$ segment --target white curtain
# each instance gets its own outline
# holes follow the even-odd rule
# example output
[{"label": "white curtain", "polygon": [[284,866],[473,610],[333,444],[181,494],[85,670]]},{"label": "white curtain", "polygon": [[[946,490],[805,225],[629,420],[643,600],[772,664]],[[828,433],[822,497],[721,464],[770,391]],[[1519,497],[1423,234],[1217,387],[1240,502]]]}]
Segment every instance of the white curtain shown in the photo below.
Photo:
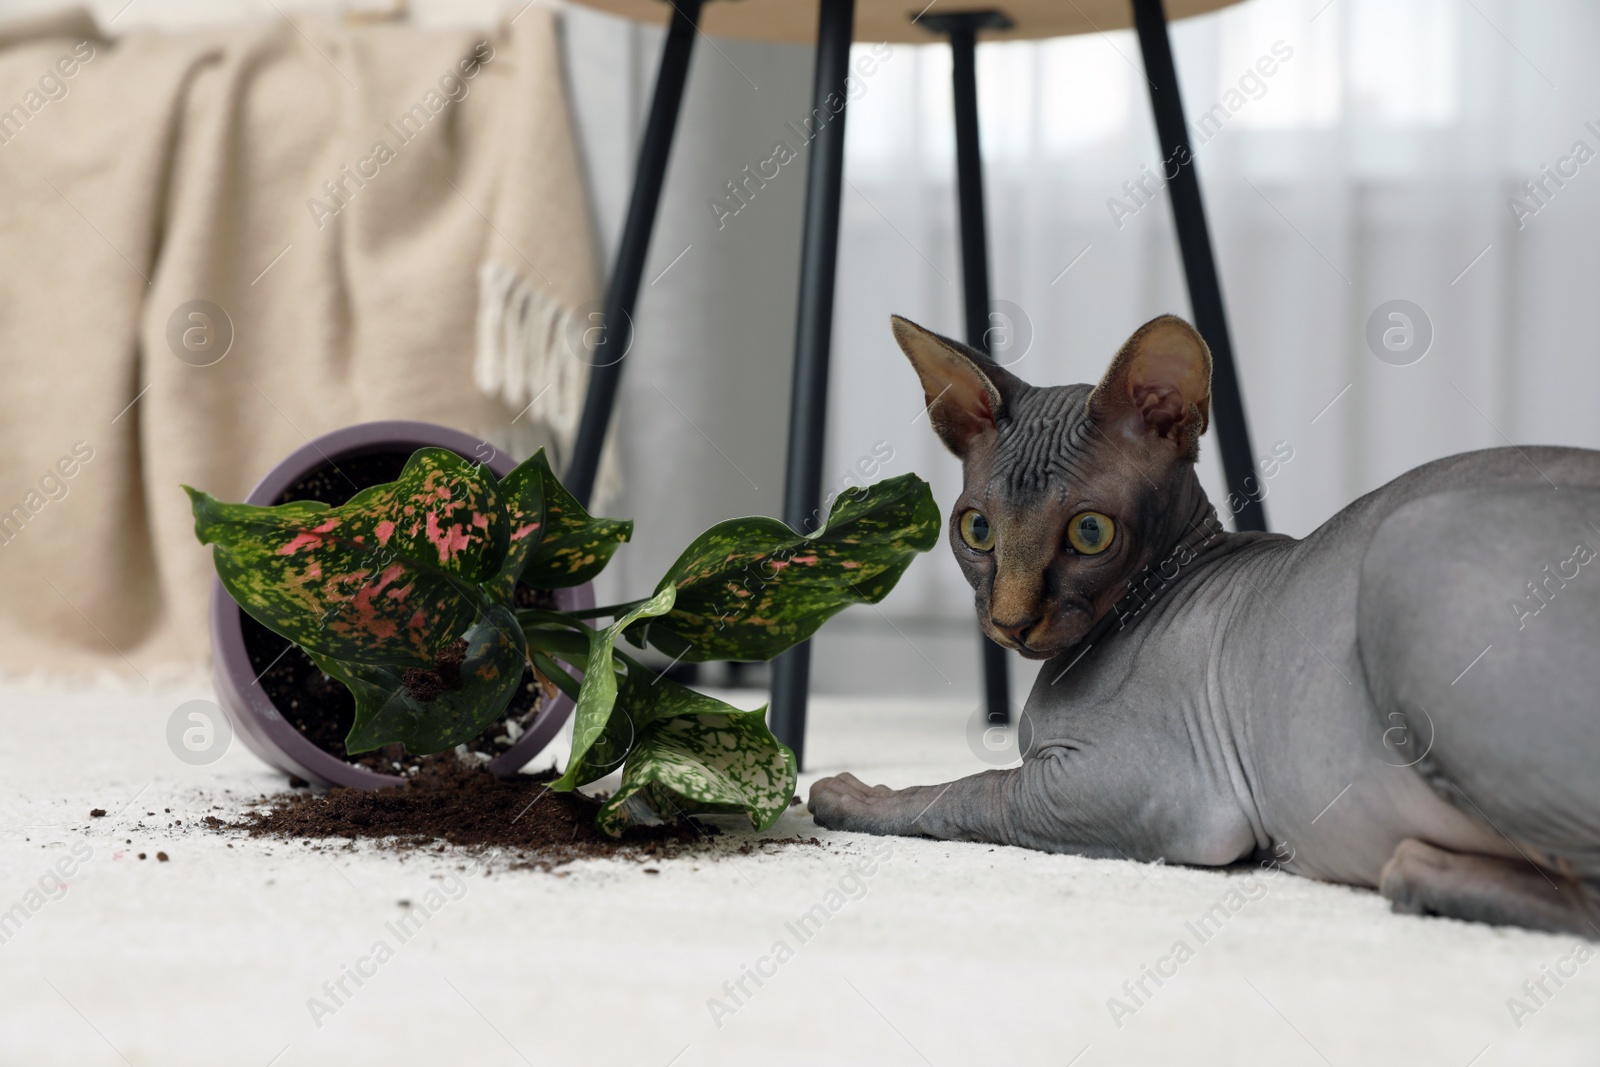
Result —
[{"label": "white curtain", "polygon": [[[1418,464],[1451,453],[1512,442],[1600,446],[1600,347],[1588,315],[1599,280],[1600,162],[1599,8],[1576,2],[1523,5],[1504,0],[1256,0],[1173,26],[1172,34],[1256,455],[1294,455],[1263,483],[1272,528],[1303,536],[1353,499]],[[1051,41],[980,45],[978,63],[993,298],[1013,328],[1012,370],[1040,385],[1095,380],[1125,336],[1150,316],[1189,310],[1167,199],[1124,187],[1162,169],[1137,42],[1130,31]],[[893,450],[878,476],[914,470],[931,479],[943,507],[959,489],[959,470],[928,431],[915,378],[891,341],[886,316],[895,311],[957,337],[962,331],[948,48],[937,46],[893,48],[850,109],[834,350],[829,468],[836,489],[859,461]],[[970,618],[970,593],[944,548],[918,563],[883,608],[896,619]],[[1434,335],[1426,357],[1405,367],[1379,361],[1367,344],[1368,317],[1391,299],[1421,307]],[[1213,431],[1201,471],[1215,502],[1223,498]]]}]

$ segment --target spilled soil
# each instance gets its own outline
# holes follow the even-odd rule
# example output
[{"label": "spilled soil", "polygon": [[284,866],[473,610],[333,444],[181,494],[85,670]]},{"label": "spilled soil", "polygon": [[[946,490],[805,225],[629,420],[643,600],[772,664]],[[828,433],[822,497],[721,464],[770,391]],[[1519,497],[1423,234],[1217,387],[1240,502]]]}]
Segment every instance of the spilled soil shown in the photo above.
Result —
[{"label": "spilled soil", "polygon": [[455,848],[472,855],[499,853],[508,866],[547,870],[583,858],[627,858],[642,862],[688,854],[745,855],[775,847],[821,843],[814,839],[789,838],[742,842],[736,845],[719,840],[719,829],[692,819],[669,825],[630,828],[619,840],[605,836],[593,825],[601,800],[578,793],[559,793],[549,790],[554,771],[503,779],[450,753],[420,759],[418,772],[402,786],[373,791],[338,788],[323,792],[297,790],[277,795],[236,823],[207,818],[209,827],[244,832],[255,838],[353,843],[363,839],[398,853],[441,853]]}]

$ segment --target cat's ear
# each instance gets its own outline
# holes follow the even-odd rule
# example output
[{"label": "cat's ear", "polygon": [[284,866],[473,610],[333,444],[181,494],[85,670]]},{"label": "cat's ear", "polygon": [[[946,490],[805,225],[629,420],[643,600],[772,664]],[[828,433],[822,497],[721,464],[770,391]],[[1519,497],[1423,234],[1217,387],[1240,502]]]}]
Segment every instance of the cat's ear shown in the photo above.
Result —
[{"label": "cat's ear", "polygon": [[1000,420],[1006,418],[1008,400],[1027,385],[969,347],[936,334],[896,315],[890,317],[894,337],[920,377],[931,425],[949,450],[962,458],[983,435],[994,432]]},{"label": "cat's ear", "polygon": [[1123,431],[1169,439],[1182,455],[1192,460],[1198,457],[1198,440],[1208,426],[1212,361],[1208,346],[1194,328],[1177,316],[1163,315],[1138,328],[1123,346],[1088,399],[1090,415],[1103,424],[1118,424]]}]

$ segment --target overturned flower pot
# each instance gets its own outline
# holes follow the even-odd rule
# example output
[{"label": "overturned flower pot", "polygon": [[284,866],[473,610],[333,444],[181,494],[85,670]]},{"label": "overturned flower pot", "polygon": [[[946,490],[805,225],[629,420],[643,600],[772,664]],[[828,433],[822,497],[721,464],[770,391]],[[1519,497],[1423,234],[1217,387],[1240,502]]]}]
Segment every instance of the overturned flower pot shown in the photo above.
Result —
[{"label": "overturned flower pot", "polygon": [[[302,649],[245,614],[219,581],[212,593],[210,620],[215,688],[237,734],[258,757],[284,773],[318,785],[374,789],[403,783],[404,756],[388,748],[350,756],[343,745],[354,718],[354,700],[345,685],[325,674]],[[480,462],[499,479],[515,467],[511,458],[465,433],[425,422],[381,421],[348,427],[315,439],[280,462],[251,490],[246,503],[267,506],[311,499],[336,507],[362,489],[394,480],[414,452],[427,446],[445,448],[472,462]],[[565,692],[543,688],[529,666],[504,716],[466,743],[498,775],[514,775],[548,745],[572,714],[573,701]],[[526,606],[578,612],[594,605],[592,586],[587,584],[547,591],[518,587],[517,598]],[[422,690],[440,681],[426,671],[411,683]],[[437,665],[448,674],[450,663]]]}]

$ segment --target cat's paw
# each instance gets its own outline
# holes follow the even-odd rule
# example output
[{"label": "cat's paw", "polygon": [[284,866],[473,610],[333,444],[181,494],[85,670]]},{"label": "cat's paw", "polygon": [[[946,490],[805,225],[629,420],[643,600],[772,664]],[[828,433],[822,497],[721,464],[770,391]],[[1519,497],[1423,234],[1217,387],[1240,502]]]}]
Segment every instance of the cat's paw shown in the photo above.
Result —
[{"label": "cat's paw", "polygon": [[817,824],[828,829],[881,834],[889,831],[882,826],[885,802],[894,796],[895,791],[886,786],[868,786],[852,774],[846,772],[839,775],[821,779],[811,786],[807,807]]},{"label": "cat's paw", "polygon": [[1428,886],[1445,868],[1442,852],[1416,839],[1407,838],[1401,841],[1382,869],[1379,882],[1379,894],[1389,900],[1393,911],[1400,914],[1425,915],[1434,913],[1429,904]]}]

